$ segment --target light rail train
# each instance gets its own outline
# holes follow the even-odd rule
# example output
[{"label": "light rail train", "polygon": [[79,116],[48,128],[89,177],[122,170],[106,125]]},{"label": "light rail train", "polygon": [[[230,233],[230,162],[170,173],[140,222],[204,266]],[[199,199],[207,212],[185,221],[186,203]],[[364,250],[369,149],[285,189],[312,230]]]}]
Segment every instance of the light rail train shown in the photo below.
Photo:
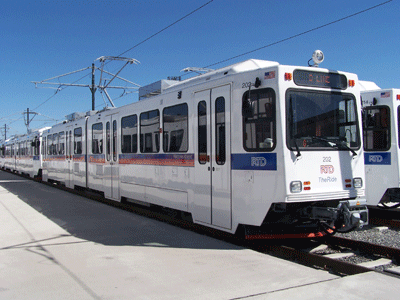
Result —
[{"label": "light rail train", "polygon": [[374,82],[361,81],[361,94],[363,109],[363,124],[364,148],[366,175],[366,194],[369,205],[374,206],[379,205],[385,207],[396,207],[400,206],[400,125],[400,89],[380,89]]},{"label": "light rail train", "polygon": [[71,115],[62,123],[22,137],[8,140],[2,148],[1,168],[40,177],[43,181],[59,183],[67,187],[96,191],[113,200],[168,208],[192,219],[196,223],[230,233],[243,232],[248,239],[287,236],[308,237],[332,230],[344,231],[356,229],[368,223],[368,212],[365,194],[364,159],[360,126],[361,121],[360,90],[357,75],[320,68],[282,65],[276,62],[251,59],[181,81],[162,80],[139,89],[139,101],[122,107]]}]

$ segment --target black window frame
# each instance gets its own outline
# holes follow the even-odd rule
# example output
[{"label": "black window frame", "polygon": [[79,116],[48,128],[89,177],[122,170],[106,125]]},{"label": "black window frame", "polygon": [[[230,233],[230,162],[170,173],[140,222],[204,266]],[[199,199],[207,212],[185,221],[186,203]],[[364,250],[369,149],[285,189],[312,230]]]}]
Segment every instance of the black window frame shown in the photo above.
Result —
[{"label": "black window frame", "polygon": [[[252,90],[248,90],[243,94],[242,101],[242,122],[243,138],[242,136],[243,147],[246,152],[271,152],[275,150],[277,142],[276,131],[276,94],[274,88],[267,88]],[[247,128],[248,124],[251,128],[253,123],[256,131],[255,136],[256,141],[255,142],[256,147],[249,148],[246,143],[248,141],[249,135]],[[262,129],[267,126],[271,128],[268,129],[273,132],[270,137],[261,137],[262,141],[258,141],[259,139],[257,131],[257,127]],[[267,99],[271,97],[271,103],[264,103],[267,104],[271,104],[268,113],[265,104],[264,107],[265,112],[260,112],[260,99]],[[272,147],[268,147],[268,144],[265,144],[266,139],[272,139],[272,143]],[[270,96],[266,98],[260,98],[260,94],[268,94],[269,92]],[[249,101],[249,92],[250,94],[251,103]],[[252,100],[253,96],[257,99]],[[263,135],[262,130],[260,135]],[[251,104],[256,103],[255,106]],[[261,144],[264,147],[260,147]]]},{"label": "black window frame", "polygon": [[[308,94],[306,93],[321,95],[341,96],[345,104],[345,111],[344,116],[345,120],[341,122],[337,121],[336,127],[332,127],[337,130],[345,126],[355,126],[356,131],[354,135],[352,135],[350,130],[350,136],[356,138],[352,146],[350,142],[349,147],[353,150],[359,150],[362,145],[360,134],[361,129],[359,122],[359,116],[357,112],[359,108],[356,96],[351,93],[345,93],[337,91],[329,91],[309,89],[301,89],[291,88],[286,91],[285,99],[286,121],[286,145],[289,150],[294,151],[300,150],[301,151],[348,151],[348,147],[341,146],[339,139],[344,138],[346,136],[340,136],[328,137],[328,140],[324,140],[324,135],[318,136],[319,135],[301,136],[298,138],[292,138],[291,130],[295,127],[291,123],[292,119],[291,112],[291,94],[297,94],[295,93]],[[348,120],[349,113],[353,111],[354,120]],[[335,117],[340,118],[340,110],[334,112],[339,113]],[[303,107],[314,107],[314,103],[308,105]],[[349,102],[353,102],[353,106],[349,107]],[[309,124],[313,125],[317,122],[310,122]],[[332,110],[322,115],[324,116],[332,111]],[[302,143],[297,141],[302,138]],[[327,141],[333,141],[331,143],[327,143]]]},{"label": "black window frame", "polygon": [[[138,123],[138,118],[137,114],[133,114],[121,118],[121,152],[124,153],[137,153],[138,151],[138,132],[139,128]],[[136,135],[135,133],[131,135],[129,134],[125,134],[124,135],[125,131],[132,129],[136,128]],[[129,137],[129,142],[128,140],[126,137]]]},{"label": "black window frame", "polygon": [[[140,153],[159,153],[160,149],[160,140],[159,142],[160,136],[159,132],[160,130],[160,113],[159,109],[149,110],[151,111],[142,112],[139,117],[140,127]],[[155,119],[157,122],[158,117],[158,126],[156,123],[148,125],[143,124],[145,120]],[[154,126],[154,128],[150,128],[150,130],[144,130],[145,126]],[[149,140],[149,134],[152,137]],[[156,128],[158,130],[154,130]],[[153,139],[154,136],[154,141]]]},{"label": "black window frame", "polygon": [[[188,152],[189,146],[189,109],[187,103],[181,103],[176,105],[165,107],[163,110],[163,151],[166,153],[184,153]],[[165,123],[171,123],[173,127],[175,123],[177,127],[181,121],[186,121],[186,128],[179,127],[175,130],[166,130],[169,126]],[[173,118],[173,121],[171,122],[170,121],[171,116],[185,116],[180,122],[176,122],[177,118]],[[172,141],[174,137],[178,144],[179,145],[175,144],[174,148],[172,148]],[[176,113],[180,111],[186,114],[176,114]],[[183,144],[184,147],[186,144],[186,148],[181,149]],[[174,114],[167,114],[172,111]],[[179,143],[180,134],[182,137]],[[177,151],[176,147],[179,146]]]},{"label": "black window frame", "polygon": [[[391,111],[389,106],[385,105],[378,105],[376,106],[368,106],[363,108],[362,114],[363,120],[362,124],[363,130],[363,141],[364,151],[372,152],[381,151],[386,151],[390,150],[391,146],[391,122],[390,117]],[[385,128],[382,124],[382,119],[379,120],[382,126],[375,126],[373,128],[371,122],[375,122],[366,116],[368,110],[374,110],[380,110],[387,109],[386,115],[386,119],[387,123]],[[378,132],[385,133],[386,131],[386,136],[387,140],[386,143],[386,147],[375,147],[375,143],[374,138]],[[372,136],[373,140],[372,143],[374,144],[372,148],[369,147],[367,141],[369,132],[372,132]],[[384,136],[382,134],[382,139]]]}]

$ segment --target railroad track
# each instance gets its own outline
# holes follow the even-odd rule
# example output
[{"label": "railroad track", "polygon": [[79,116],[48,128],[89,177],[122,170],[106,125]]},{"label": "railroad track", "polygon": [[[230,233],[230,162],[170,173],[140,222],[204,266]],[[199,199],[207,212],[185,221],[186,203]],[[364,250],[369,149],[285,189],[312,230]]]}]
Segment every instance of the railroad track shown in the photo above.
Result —
[{"label": "railroad track", "polygon": [[394,228],[400,228],[400,208],[383,208],[376,206],[370,206],[369,208],[368,206],[369,214],[369,223],[375,225],[386,226]]},{"label": "railroad track", "polygon": [[[332,236],[314,241],[292,241],[283,245],[271,245],[263,247],[254,247],[255,250],[260,251],[312,267],[320,268],[341,276],[352,275],[373,271],[400,278],[400,273],[393,268],[387,268],[387,266],[398,266],[400,262],[400,249],[378,245],[361,241],[358,241],[340,237]],[[358,263],[353,262],[358,260]]]},{"label": "railroad track", "polygon": [[[283,245],[270,244],[266,244],[260,241],[249,245],[253,250],[265,253],[311,267],[322,269],[334,274],[341,276],[353,275],[372,271],[381,273],[390,276],[400,277],[400,273],[390,268],[384,269],[388,265],[397,266],[400,262],[400,249],[382,246],[373,244],[339,237],[331,236],[331,237],[320,239],[316,241],[293,241],[287,242]],[[355,256],[368,257],[365,262],[359,263],[354,263],[347,258]],[[328,249],[334,249],[333,253]]]}]

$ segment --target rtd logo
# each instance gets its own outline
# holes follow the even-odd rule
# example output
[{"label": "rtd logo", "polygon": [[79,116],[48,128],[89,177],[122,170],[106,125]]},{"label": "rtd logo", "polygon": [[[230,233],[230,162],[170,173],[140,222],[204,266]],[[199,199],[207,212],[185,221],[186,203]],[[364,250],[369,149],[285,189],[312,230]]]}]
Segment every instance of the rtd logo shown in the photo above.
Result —
[{"label": "rtd logo", "polygon": [[379,163],[383,161],[383,157],[380,155],[369,155],[369,162]]},{"label": "rtd logo", "polygon": [[334,167],[331,165],[321,165],[320,168],[321,174],[330,174],[334,173]]},{"label": "rtd logo", "polygon": [[254,167],[263,167],[267,165],[267,160],[263,157],[251,157],[251,166]]}]

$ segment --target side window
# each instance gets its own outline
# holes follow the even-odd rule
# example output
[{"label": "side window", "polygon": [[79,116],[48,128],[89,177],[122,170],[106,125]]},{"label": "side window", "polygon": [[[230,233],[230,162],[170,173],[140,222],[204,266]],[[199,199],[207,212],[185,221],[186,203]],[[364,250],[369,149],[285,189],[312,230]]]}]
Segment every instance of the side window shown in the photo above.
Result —
[{"label": "side window", "polygon": [[377,106],[375,107],[367,107],[363,109],[363,130],[364,150],[369,151],[385,151],[390,149],[390,111],[389,107],[385,106]]},{"label": "side window", "polygon": [[82,128],[80,127],[74,129],[74,154],[82,154],[82,138],[83,140],[82,133]]},{"label": "side window", "polygon": [[50,133],[47,137],[47,142],[48,140],[47,146],[47,150],[48,148],[47,153],[48,155],[52,155],[53,143],[53,135],[51,134]]},{"label": "side window", "polygon": [[112,143],[113,151],[113,160],[114,162],[117,161],[117,122],[115,119],[113,122],[113,145]]},{"label": "side window", "polygon": [[225,116],[225,100],[222,96],[216,99],[215,106],[215,139],[216,163],[219,165],[224,165],[226,160],[226,138],[225,133],[226,135]]},{"label": "side window", "polygon": [[200,101],[198,104],[198,159],[200,164],[206,164],[209,160],[207,149],[207,121],[208,123],[207,116],[207,105],[206,101]]},{"label": "side window", "polygon": [[58,155],[59,141],[59,134],[57,133],[53,135],[53,147],[52,154],[54,155]]},{"label": "side window", "polygon": [[398,106],[397,112],[398,128],[398,146],[400,149],[400,106]]},{"label": "side window", "polygon": [[276,123],[275,94],[274,90],[269,88],[265,89],[248,91],[244,93],[242,103],[243,136],[243,146],[246,151],[255,151],[262,152],[271,151],[275,148],[276,142]]},{"label": "side window", "polygon": [[121,149],[122,153],[137,153],[137,115],[130,115],[132,116],[123,117],[121,120]]},{"label": "side window", "polygon": [[47,136],[42,136],[42,149],[41,151],[43,152],[41,152],[44,157],[47,157]]},{"label": "side window", "polygon": [[175,106],[168,107],[163,110],[163,148],[164,152],[188,152],[188,107],[186,103]]},{"label": "side window", "polygon": [[111,145],[111,139],[110,126],[110,122],[107,122],[106,125],[106,160],[109,161],[110,161]]},{"label": "side window", "polygon": [[92,125],[92,153],[95,154],[102,154],[103,152],[103,123],[100,122]]},{"label": "side window", "polygon": [[64,155],[65,153],[65,132],[60,132],[59,135],[59,145],[58,154],[60,155]]},{"label": "side window", "polygon": [[159,137],[160,121],[159,110],[152,110],[154,111],[145,112],[140,115],[140,148],[142,153],[158,153],[160,146]]}]

